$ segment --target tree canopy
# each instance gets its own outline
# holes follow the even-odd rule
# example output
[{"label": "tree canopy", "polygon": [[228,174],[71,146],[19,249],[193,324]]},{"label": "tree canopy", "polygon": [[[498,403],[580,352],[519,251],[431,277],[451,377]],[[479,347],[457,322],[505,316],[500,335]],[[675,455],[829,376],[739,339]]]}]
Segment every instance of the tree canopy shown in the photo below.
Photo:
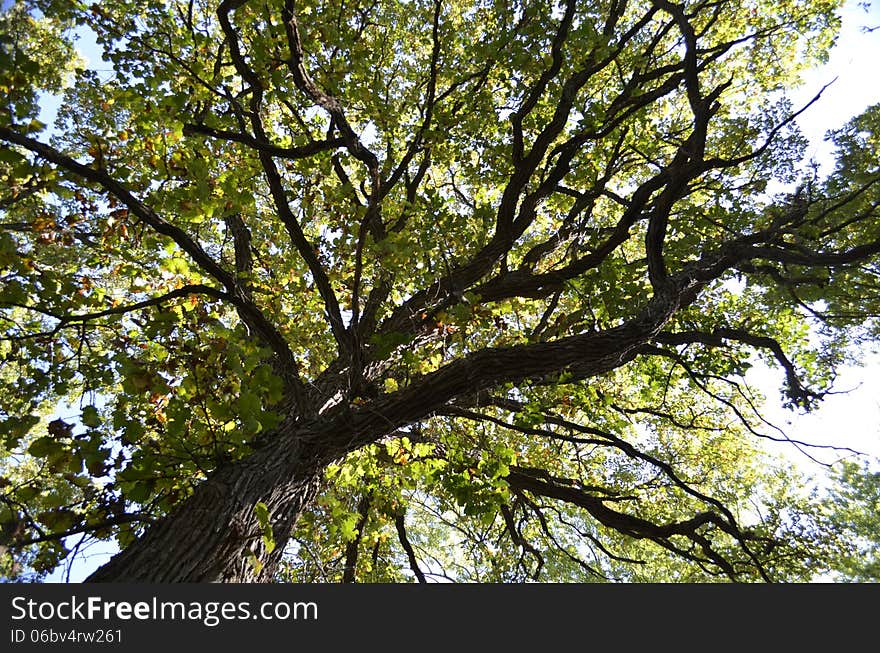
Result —
[{"label": "tree canopy", "polygon": [[[831,390],[836,370],[857,347],[878,341],[880,301],[880,104],[832,132],[838,163],[825,177],[807,162],[795,119],[834,92],[820,88],[805,107],[786,98],[804,69],[825,59],[838,29],[837,1],[672,0],[344,0],[137,0],[19,0],[0,14],[0,566],[8,576],[51,571],[92,540],[113,540],[122,552],[92,575],[95,581],[422,581],[801,580],[835,557],[826,504],[801,492],[793,471],[764,453],[763,440],[790,438],[761,418],[761,401],[742,376],[758,359],[784,372],[783,399],[792,410],[811,410]],[[104,60],[86,63],[74,45],[86,27],[94,32]]]}]

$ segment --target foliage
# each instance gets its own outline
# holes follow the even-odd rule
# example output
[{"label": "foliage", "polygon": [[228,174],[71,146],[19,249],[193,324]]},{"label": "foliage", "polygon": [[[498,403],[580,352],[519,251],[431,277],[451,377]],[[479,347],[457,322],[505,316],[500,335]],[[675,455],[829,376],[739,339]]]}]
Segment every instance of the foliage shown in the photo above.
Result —
[{"label": "foliage", "polygon": [[[128,1],[19,0],[0,18],[0,346],[3,572],[50,571],[88,539],[113,539],[125,552],[108,575],[134,561],[159,575],[162,537],[186,537],[194,515],[210,510],[224,542],[193,541],[188,549],[202,558],[189,580],[275,578],[312,581],[789,580],[808,577],[841,527],[793,489],[801,482],[760,450],[762,438],[779,439],[758,412],[761,400],[742,379],[757,356],[785,371],[784,400],[793,409],[810,410],[828,391],[852,344],[877,340],[880,104],[834,132],[838,166],[823,180],[801,161],[805,145],[786,94],[805,67],[826,57],[837,28],[836,1],[547,2],[432,0],[366,2],[158,0]],[[86,25],[94,32],[104,62],[87,64],[75,50]],[[53,121],[40,110],[54,98],[61,102]]]},{"label": "foliage", "polygon": [[851,582],[880,582],[880,491],[880,473],[874,470],[865,462],[842,461],[836,466],[832,475],[833,484],[826,492],[822,502],[824,517],[827,521],[824,525],[825,532],[834,534],[831,568],[834,578]]}]

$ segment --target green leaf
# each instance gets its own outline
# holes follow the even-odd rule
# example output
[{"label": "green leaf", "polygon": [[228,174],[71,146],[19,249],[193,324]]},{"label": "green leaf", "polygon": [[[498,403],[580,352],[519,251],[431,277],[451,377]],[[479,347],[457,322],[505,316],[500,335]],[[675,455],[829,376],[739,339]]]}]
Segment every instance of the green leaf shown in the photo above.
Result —
[{"label": "green leaf", "polygon": [[259,502],[254,505],[254,512],[263,533],[262,538],[266,553],[271,553],[276,547],[273,530],[271,524],[269,512],[266,504]]},{"label": "green leaf", "polygon": [[25,128],[25,133],[33,133],[42,131],[46,128],[46,124],[36,119],[31,119]]},{"label": "green leaf", "polygon": [[83,408],[81,416],[81,422],[86,426],[92,428],[98,427],[101,423],[101,419],[97,407],[90,405]]},{"label": "green leaf", "polygon": [[64,451],[64,445],[53,437],[49,436],[43,436],[33,441],[28,448],[28,453],[33,456],[39,458],[45,458],[60,453]]},{"label": "green leaf", "polygon": [[17,165],[26,161],[26,157],[20,153],[8,147],[0,147],[0,161],[13,165]]}]

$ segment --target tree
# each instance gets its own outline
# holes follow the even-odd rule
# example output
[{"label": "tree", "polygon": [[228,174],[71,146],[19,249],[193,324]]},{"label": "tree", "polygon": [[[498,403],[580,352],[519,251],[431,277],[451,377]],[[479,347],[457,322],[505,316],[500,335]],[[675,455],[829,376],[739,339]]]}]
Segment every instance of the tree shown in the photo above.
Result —
[{"label": "tree", "polygon": [[832,558],[830,568],[837,578],[851,582],[880,582],[880,542],[878,538],[880,522],[880,472],[872,471],[866,463],[859,464],[852,461],[842,461],[833,471],[832,477],[833,483],[822,498],[823,516],[829,522],[822,527],[826,532],[835,534]]},{"label": "tree", "polygon": [[[825,179],[800,164],[804,146],[784,93],[833,43],[836,2],[598,1],[592,3],[440,0],[326,3],[286,0],[109,1],[31,0],[7,9],[0,34],[2,225],[0,232],[0,342],[4,452],[1,523],[10,560],[49,570],[85,538],[115,538],[123,550],[90,578],[96,581],[426,580],[437,574],[474,580],[649,578],[767,580],[802,577],[822,540],[780,466],[768,467],[759,439],[787,437],[762,423],[756,397],[741,378],[757,356],[785,371],[784,400],[793,409],[811,409],[828,390],[850,343],[877,340],[880,171],[877,164],[880,106],[837,131],[838,167]],[[93,28],[108,64],[86,67],[70,42],[83,24]],[[38,120],[40,104],[64,95],[50,131]]]}]

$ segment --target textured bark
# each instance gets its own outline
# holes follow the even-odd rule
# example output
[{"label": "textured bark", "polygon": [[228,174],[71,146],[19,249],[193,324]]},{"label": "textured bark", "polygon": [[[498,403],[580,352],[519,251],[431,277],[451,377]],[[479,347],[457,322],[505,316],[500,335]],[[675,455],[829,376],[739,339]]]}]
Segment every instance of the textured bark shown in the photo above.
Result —
[{"label": "textured bark", "polygon": [[[293,526],[318,491],[322,470],[332,461],[414,422],[422,421],[452,403],[508,382],[551,381],[564,373],[569,381],[602,375],[631,361],[680,308],[694,299],[702,286],[738,261],[749,259],[748,250],[740,244],[707,254],[655,288],[654,295],[631,320],[603,331],[584,333],[548,342],[479,350],[419,378],[400,391],[374,399],[361,407],[342,402],[325,414],[303,424],[290,420],[265,439],[262,447],[253,454],[214,473],[181,506],[89,578],[94,581],[189,582],[246,582],[271,580]],[[262,541],[263,531],[253,509],[259,501],[267,506],[277,549],[267,553]],[[588,502],[599,520],[627,533],[633,531],[633,524],[624,524],[601,505]]]},{"label": "textured bark", "polygon": [[[243,460],[217,471],[197,488],[193,495],[174,512],[151,528],[144,536],[91,575],[87,580],[93,582],[259,582],[271,580],[295,521],[318,491],[322,467],[328,463],[298,431],[288,432],[281,428],[270,444]],[[258,502],[265,503],[269,511],[276,547],[271,553],[267,553],[263,540],[263,531],[254,510]]]},{"label": "textured bark", "polygon": [[[583,334],[551,342],[482,350],[417,379],[409,387],[356,409],[344,403],[316,420],[298,426],[289,421],[266,439],[259,451],[214,473],[180,507],[90,577],[89,581],[168,582],[247,582],[270,581],[295,521],[317,493],[323,468],[332,461],[404,426],[431,416],[449,402],[504,383],[566,372],[574,379],[600,375],[624,364],[635,356],[639,346],[651,339],[679,306],[680,295],[690,286],[684,280],[657,294],[633,320],[602,332]],[[259,501],[267,505],[277,548],[268,554],[262,542],[262,530],[253,509]],[[253,555],[262,565],[252,565]]]},{"label": "textured bark", "polygon": [[[678,324],[676,333],[661,333],[674,314],[693,302],[706,284],[732,269],[759,274],[787,286],[776,266],[819,267],[821,287],[827,268],[847,266],[880,255],[880,238],[860,245],[843,230],[874,220],[877,205],[822,232],[824,221],[879,181],[875,178],[826,209],[808,191],[743,225],[753,208],[736,209],[731,226],[678,203],[717,175],[734,181],[745,172],[738,167],[765,154],[780,132],[814,101],[770,127],[763,144],[724,160],[707,143],[725,142],[740,132],[719,126],[718,136],[708,139],[710,120],[731,98],[721,97],[735,80],[714,65],[748,40],[771,38],[776,29],[748,35],[709,29],[720,15],[707,5],[689,13],[672,1],[656,0],[636,11],[625,2],[611,2],[604,16],[584,15],[576,0],[559,2],[560,13],[534,35],[547,56],[519,76],[518,46],[504,34],[475,72],[448,56],[466,42],[444,41],[452,26],[445,2],[433,0],[430,58],[389,41],[392,60],[421,58],[424,70],[391,74],[386,91],[396,94],[394,79],[412,84],[419,124],[404,111],[381,130],[391,139],[373,153],[358,133],[362,110],[317,68],[310,73],[312,38],[302,39],[294,0],[259,9],[247,0],[223,0],[216,3],[217,50],[197,48],[215,74],[208,80],[150,40],[167,40],[163,29],[141,29],[132,55],[156,56],[156,77],[201,85],[178,113],[189,148],[202,138],[221,144],[222,159],[259,161],[258,175],[248,166],[236,180],[264,199],[258,216],[232,193],[223,218],[232,241],[234,268],[227,263],[226,246],[173,213],[173,205],[141,184],[129,187],[104,161],[81,161],[12,124],[0,127],[0,139],[59,171],[64,184],[104,193],[152,235],[172,242],[205,280],[88,314],[70,314],[38,304],[23,306],[59,321],[50,337],[77,326],[83,349],[87,326],[109,327],[102,321],[200,293],[234,308],[250,342],[270,351],[272,371],[285,383],[284,424],[261,437],[253,454],[215,470],[189,497],[91,577],[90,581],[271,581],[297,518],[316,498],[324,468],[336,459],[438,413],[457,414],[508,384],[576,382],[605,374],[643,354],[669,355],[651,344],[721,346],[728,340],[771,351],[786,372],[791,398],[805,407],[816,397],[798,381],[796,366],[776,340],[729,325]],[[396,354],[383,359],[377,341],[407,342],[411,352],[428,351],[428,343],[447,338],[439,313],[499,303],[510,298],[531,298],[542,317],[530,335],[502,348],[445,347],[442,368],[398,384],[397,373],[407,367]],[[519,469],[507,480],[513,490],[575,504],[609,529],[657,541],[685,535],[715,561],[698,527],[727,524],[713,513],[658,526],[607,508],[604,497]],[[405,280],[375,247],[393,233],[413,236],[409,215],[436,207],[421,200],[449,185],[460,198],[448,209],[486,233],[452,230],[443,248],[427,247],[423,255],[442,254],[428,275]],[[569,311],[569,282],[592,283],[588,272],[630,261],[627,274],[643,275],[630,249],[644,229],[643,246],[649,288],[600,322],[547,329],[555,312]],[[305,329],[292,328],[299,318],[296,302],[273,302],[251,287],[264,245],[259,240],[278,236],[307,269],[323,310],[304,298]],[[456,184],[457,165],[446,171],[435,146],[461,147],[465,159],[483,142],[492,151],[510,147],[506,161],[486,182],[498,195],[489,205],[466,188],[484,183],[464,166],[464,193]],[[334,211],[332,195],[313,214],[293,162],[324,153],[329,161],[355,210]],[[485,114],[484,96],[498,75],[522,79],[507,99],[509,131],[472,133],[460,116]],[[627,136],[640,119],[680,95],[688,103],[693,124],[682,124]],[[317,355],[303,369],[328,364],[316,377],[301,371],[300,351],[312,349],[310,316],[324,318],[337,350],[334,361]],[[354,249],[327,255],[311,228],[316,224],[357,234]],[[299,115],[302,100],[329,119],[325,138],[316,141]],[[249,38],[242,30],[263,12],[285,42]],[[362,30],[384,29],[385,12],[372,7],[338,19],[356,21]],[[680,250],[689,217],[714,226],[697,230],[697,260]],[[668,466],[610,436],[618,450],[658,467],[683,488]],[[397,531],[414,573],[424,581],[400,515]],[[360,540],[347,547],[344,581],[354,581]],[[267,547],[256,504],[267,506],[275,547]],[[100,13],[106,29],[124,41],[130,26]],[[510,39],[532,39],[527,17],[511,26]],[[529,551],[510,511],[503,515],[513,540]],[[643,154],[637,144],[654,133],[665,145]],[[310,143],[284,148],[277,139],[305,135]],[[369,498],[362,499],[357,537],[368,521]],[[588,20],[601,38],[586,37],[577,26]],[[142,155],[118,143],[122,163]],[[597,174],[577,174],[587,156]],[[598,284],[596,302],[616,300]],[[232,84],[219,70],[232,66],[237,79]],[[180,182],[203,181],[182,170]],[[618,208],[592,207],[604,197]],[[621,80],[609,86],[603,80],[613,71]],[[382,394],[389,379],[401,390]],[[494,214],[492,227],[482,214],[488,206]],[[187,27],[196,40],[191,6]],[[666,49],[671,37],[678,43],[675,54]],[[842,247],[847,250],[821,251],[809,247]],[[42,534],[37,541],[71,534]],[[375,80],[386,73],[381,60]]]}]

